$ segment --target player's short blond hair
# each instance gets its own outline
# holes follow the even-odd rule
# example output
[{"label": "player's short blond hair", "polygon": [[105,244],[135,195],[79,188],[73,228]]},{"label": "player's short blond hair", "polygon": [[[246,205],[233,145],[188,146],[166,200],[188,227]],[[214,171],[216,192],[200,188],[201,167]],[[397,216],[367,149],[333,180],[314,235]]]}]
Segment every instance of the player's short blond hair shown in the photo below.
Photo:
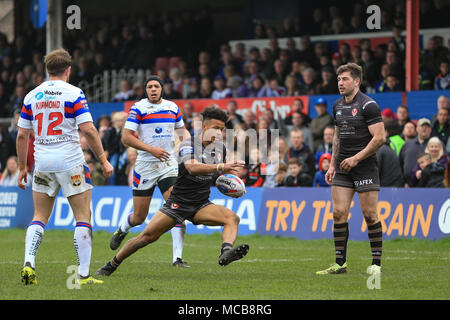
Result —
[{"label": "player's short blond hair", "polygon": [[47,71],[50,76],[57,76],[62,74],[65,70],[71,66],[72,59],[69,53],[64,49],[58,49],[51,52],[45,56],[44,62],[46,66]]},{"label": "player's short blond hair", "polygon": [[361,82],[363,79],[363,72],[362,67],[355,63],[348,63],[338,67],[336,72],[338,76],[339,75],[343,73],[348,71],[353,79],[359,78]]}]

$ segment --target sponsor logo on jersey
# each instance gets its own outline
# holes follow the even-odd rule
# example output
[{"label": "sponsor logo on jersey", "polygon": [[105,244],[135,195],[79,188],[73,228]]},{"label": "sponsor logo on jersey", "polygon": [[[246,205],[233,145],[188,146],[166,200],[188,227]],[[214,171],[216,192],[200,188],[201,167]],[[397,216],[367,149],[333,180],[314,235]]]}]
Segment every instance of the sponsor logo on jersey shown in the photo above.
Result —
[{"label": "sponsor logo on jersey", "polygon": [[354,183],[356,187],[361,186],[372,184],[373,184],[373,179],[364,179],[366,180],[354,181]]},{"label": "sponsor logo on jersey", "polygon": [[39,100],[43,98],[44,97],[44,93],[40,92],[38,92],[35,96],[36,99]]},{"label": "sponsor logo on jersey", "polygon": [[170,207],[172,208],[170,209],[174,209],[174,210],[179,208],[179,205],[175,203],[172,203]]},{"label": "sponsor logo on jersey", "polygon": [[62,92],[58,91],[54,91],[44,90],[44,93],[47,95],[62,95]]},{"label": "sponsor logo on jersey", "polygon": [[155,130],[156,133],[158,134],[162,133],[163,129],[160,127],[156,127]]},{"label": "sponsor logo on jersey", "polygon": [[352,111],[353,118],[354,117],[357,115],[357,108],[353,108]]}]

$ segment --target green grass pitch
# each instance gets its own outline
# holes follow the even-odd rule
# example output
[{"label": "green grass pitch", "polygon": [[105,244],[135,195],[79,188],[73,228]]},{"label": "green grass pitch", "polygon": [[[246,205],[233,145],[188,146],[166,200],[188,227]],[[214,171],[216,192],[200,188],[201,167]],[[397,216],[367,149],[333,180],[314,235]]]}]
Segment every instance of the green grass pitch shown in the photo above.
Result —
[{"label": "green grass pitch", "polygon": [[[183,258],[192,266],[188,270],[171,267],[172,243],[170,234],[165,234],[156,242],[140,250],[124,262],[112,276],[104,278],[104,285],[84,286],[80,289],[68,289],[66,282],[71,274],[66,272],[68,267],[76,264],[76,255],[72,244],[73,232],[66,230],[46,230],[36,261],[38,285],[25,286],[20,283],[20,273],[23,262],[25,229],[0,230],[0,273],[1,277],[0,300],[19,299],[66,299],[71,300],[112,299],[187,300],[241,300],[356,299],[448,299],[450,295],[449,267],[450,263],[450,237],[437,241],[406,239],[383,241],[382,275],[379,281],[380,289],[368,289],[366,269],[371,262],[369,241],[349,241],[348,254],[349,274],[318,276],[314,272],[328,267],[334,260],[334,247],[332,239],[326,240],[303,241],[292,238],[280,238],[254,235],[238,237],[236,244],[247,243],[251,246],[249,253],[244,259],[221,268],[217,263],[221,239],[219,233],[210,235],[186,235]],[[105,232],[94,232],[91,266],[92,274],[115,254],[109,249],[110,234]]]}]

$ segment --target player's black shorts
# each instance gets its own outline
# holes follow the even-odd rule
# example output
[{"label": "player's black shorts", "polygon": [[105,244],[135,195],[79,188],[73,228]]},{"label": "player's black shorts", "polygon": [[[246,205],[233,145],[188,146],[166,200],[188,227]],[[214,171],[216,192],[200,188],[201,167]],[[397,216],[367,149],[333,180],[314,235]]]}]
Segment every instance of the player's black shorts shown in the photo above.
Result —
[{"label": "player's black shorts", "polygon": [[169,198],[160,210],[162,212],[168,216],[176,220],[180,225],[186,219],[194,223],[193,218],[196,213],[203,208],[214,203],[208,200],[201,204],[194,205],[190,204],[186,204],[185,202],[179,202],[175,199]]},{"label": "player's black shorts", "polygon": [[353,168],[348,172],[343,171],[339,168],[340,160],[336,168],[336,173],[332,182],[332,186],[337,186],[355,189],[355,191],[360,193],[370,191],[380,191],[380,186],[379,173],[376,158],[370,158],[361,162]]}]

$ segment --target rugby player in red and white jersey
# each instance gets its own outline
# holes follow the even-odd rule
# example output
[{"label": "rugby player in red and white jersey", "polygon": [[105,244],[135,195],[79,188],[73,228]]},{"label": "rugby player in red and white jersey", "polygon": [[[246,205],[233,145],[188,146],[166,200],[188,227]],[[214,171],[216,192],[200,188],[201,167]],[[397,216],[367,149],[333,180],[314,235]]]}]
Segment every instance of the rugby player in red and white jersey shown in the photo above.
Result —
[{"label": "rugby player in red and white jersey", "polygon": [[24,265],[21,274],[23,284],[36,284],[35,258],[44,234],[44,228],[50,217],[56,196],[61,188],[63,196],[67,198],[72,209],[76,224],[74,234],[74,245],[78,260],[78,275],[77,279],[79,284],[94,284],[103,282],[92,277],[89,272],[92,249],[92,233],[90,205],[92,184],[89,169],[85,161],[81,147],[78,129],[80,129],[86,138],[90,147],[101,163],[103,175],[108,178],[113,174],[113,168],[106,158],[102,144],[87,105],[86,99],[82,90],[68,83],[71,70],[71,58],[68,52],[62,48],[49,53],[45,58],[46,69],[49,75],[49,80],[44,82],[26,95],[18,124],[19,129],[17,137],[17,151],[20,170],[18,181],[19,187],[25,189],[23,181],[27,182],[27,170],[26,165],[29,135],[33,130],[35,135],[34,150],[35,165],[32,184],[34,208],[34,216],[26,232]]}]

